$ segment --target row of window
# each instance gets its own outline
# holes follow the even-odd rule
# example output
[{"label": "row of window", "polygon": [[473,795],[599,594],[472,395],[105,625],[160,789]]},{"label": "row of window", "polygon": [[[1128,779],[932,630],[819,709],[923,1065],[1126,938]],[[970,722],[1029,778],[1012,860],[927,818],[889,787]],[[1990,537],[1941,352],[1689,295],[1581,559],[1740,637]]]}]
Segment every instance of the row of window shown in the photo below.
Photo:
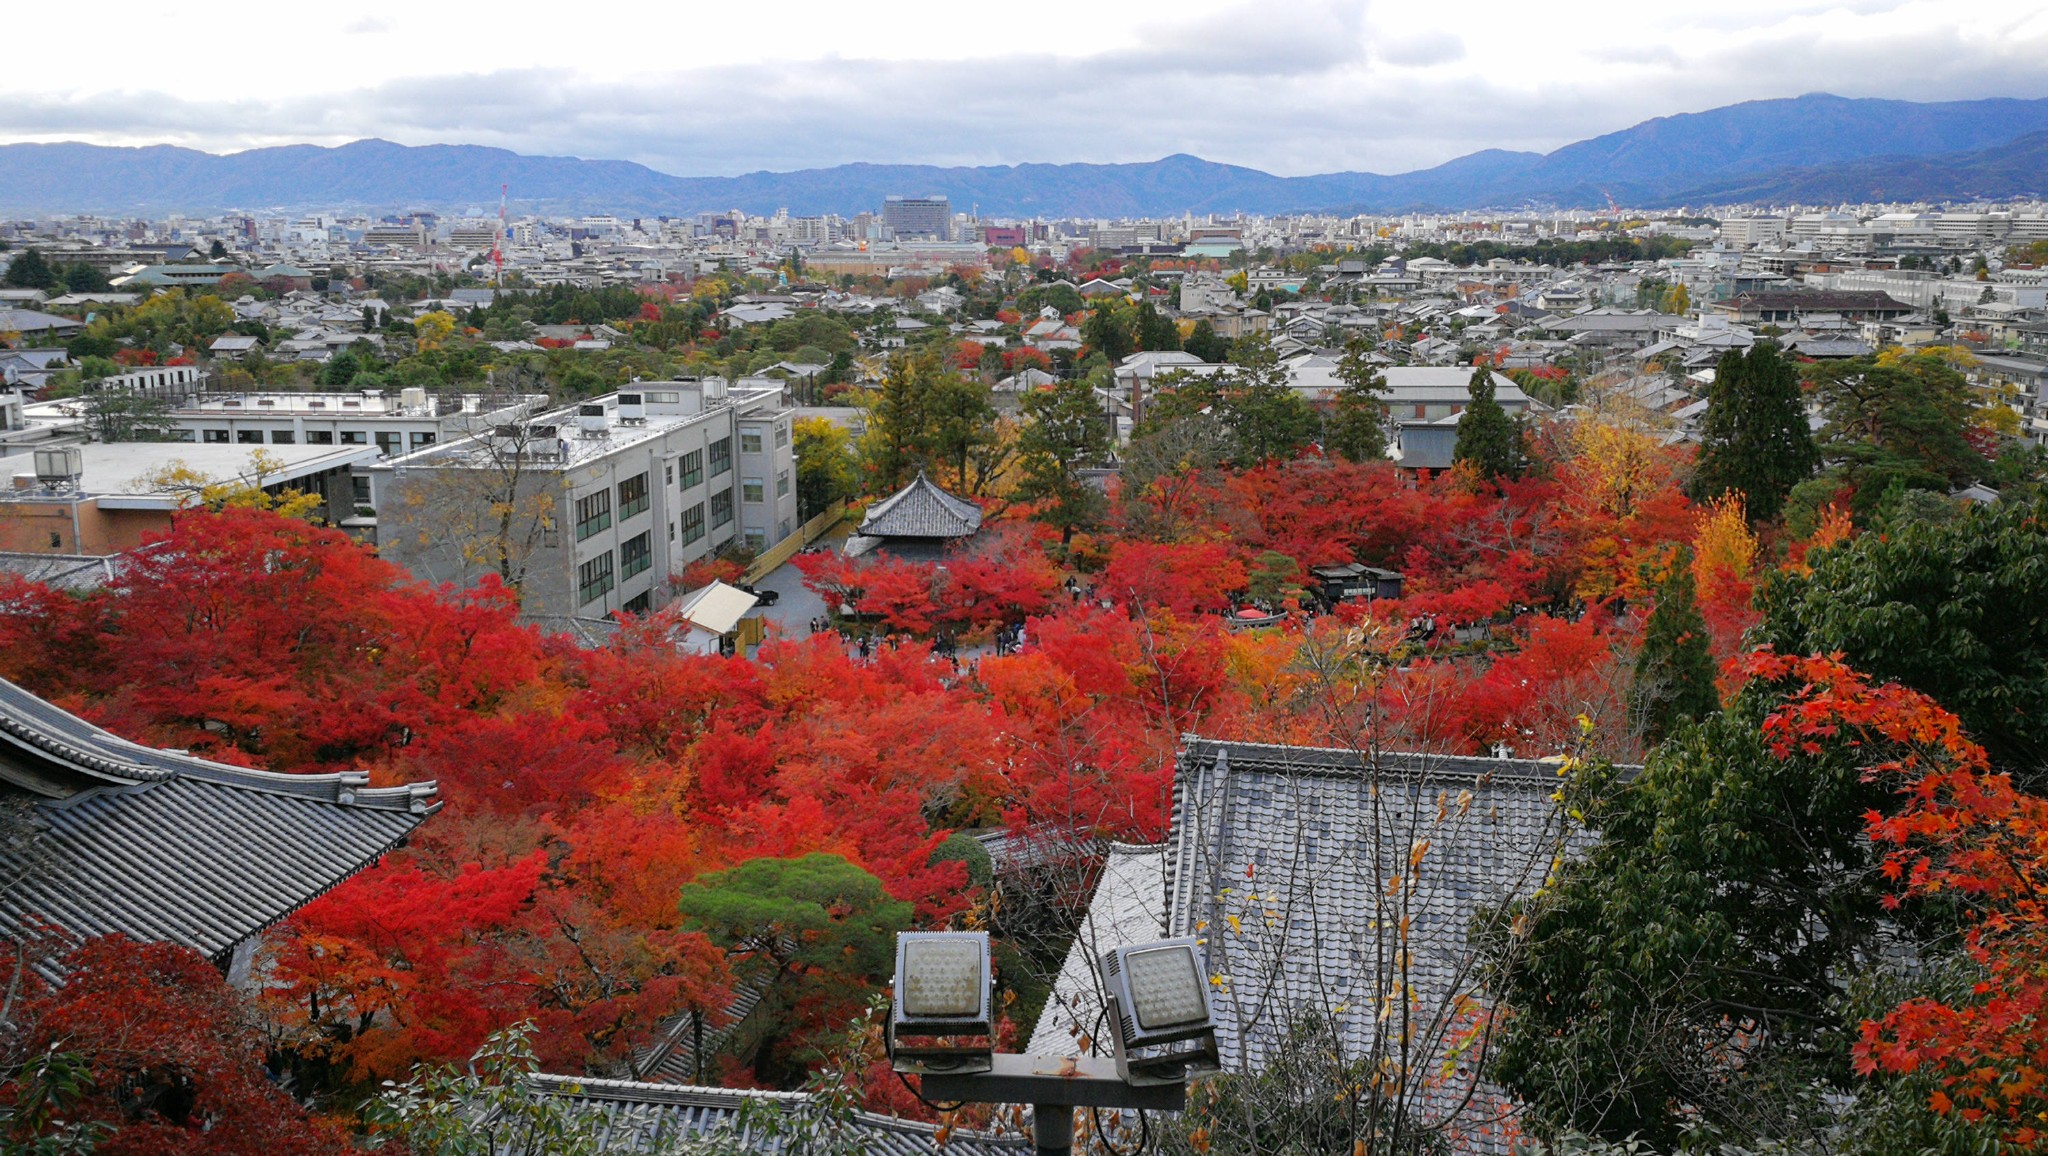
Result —
[{"label": "row of window", "polygon": [[576,499],[576,518],[577,540],[584,540],[597,533],[609,528],[611,524],[611,496],[609,488]]},{"label": "row of window", "polygon": [[618,483],[619,509],[619,518],[622,522],[647,510],[651,502],[647,474],[643,473]]},{"label": "row of window", "polygon": [[[742,499],[749,503],[758,503],[766,500],[766,479],[754,478],[742,478]],[[776,494],[778,498],[789,495],[791,484],[790,472],[785,470],[778,472],[776,479]]]},{"label": "row of window", "polygon": [[[231,431],[224,429],[204,429],[200,440],[208,444],[261,444],[265,442],[264,431],[246,429]],[[375,435],[378,446],[388,456],[405,452],[404,435],[394,432],[379,432]],[[337,445],[336,432],[328,430],[307,430],[304,445]],[[338,445],[367,445],[369,435],[364,431],[339,431]],[[296,430],[270,430],[268,444],[285,445],[297,444]],[[412,432],[410,447],[413,451],[436,444],[436,434],[429,432]]]},{"label": "row of window", "polygon": [[[740,434],[742,453],[757,454],[763,452],[763,427],[743,427]],[[773,427],[776,446],[785,446],[789,444],[789,428],[777,422]]]},{"label": "row of window", "polygon": [[609,592],[615,587],[612,552],[606,551],[601,554],[580,564],[578,575],[578,605],[591,603]]},{"label": "row of window", "polygon": [[623,543],[620,550],[620,574],[621,580],[629,579],[649,569],[652,565],[650,533],[644,532]]}]

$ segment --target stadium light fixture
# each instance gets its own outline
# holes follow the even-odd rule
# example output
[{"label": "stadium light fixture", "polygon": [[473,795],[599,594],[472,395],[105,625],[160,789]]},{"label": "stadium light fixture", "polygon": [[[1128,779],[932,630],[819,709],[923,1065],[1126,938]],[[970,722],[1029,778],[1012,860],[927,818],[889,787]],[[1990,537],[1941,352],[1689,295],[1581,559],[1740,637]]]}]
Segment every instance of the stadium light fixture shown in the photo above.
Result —
[{"label": "stadium light fixture", "polygon": [[1133,1086],[1185,1083],[1189,1078],[1221,1071],[1207,984],[1196,938],[1181,938],[1115,948],[1102,954],[1101,969],[1115,1031],[1111,1037],[1118,1076]]},{"label": "stadium light fixture", "polygon": [[895,991],[887,1042],[894,1071],[902,1073],[933,1074],[963,1074],[989,1071],[992,1065],[993,1037],[991,1002],[992,970],[988,935],[983,932],[946,932],[938,933],[903,933],[898,935]]}]

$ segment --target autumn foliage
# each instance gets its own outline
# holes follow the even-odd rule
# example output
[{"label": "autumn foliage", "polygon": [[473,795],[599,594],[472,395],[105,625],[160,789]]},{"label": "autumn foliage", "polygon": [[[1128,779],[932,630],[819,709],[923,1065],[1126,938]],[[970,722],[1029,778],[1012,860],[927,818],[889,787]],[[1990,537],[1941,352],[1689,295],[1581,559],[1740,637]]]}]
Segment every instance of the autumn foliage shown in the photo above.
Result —
[{"label": "autumn foliage", "polygon": [[1895,787],[1901,806],[1866,816],[1868,835],[1884,852],[1881,871],[1899,889],[1885,901],[1893,909],[1914,898],[1956,901],[1966,911],[1966,953],[1982,971],[1968,998],[1946,1002],[1929,996],[1910,999],[1880,1019],[1864,1023],[1852,1052],[1860,1074],[1932,1072],[1940,1081],[1929,1106],[1940,1113],[2003,1123],[2013,1144],[2032,1147],[2043,1142],[2042,1112],[2048,1111],[2048,981],[2041,965],[2048,953],[2048,800],[2016,789],[2011,776],[1994,770],[1983,748],[1965,736],[1959,719],[1924,695],[1891,683],[1877,685],[1832,657],[1799,658],[1760,652],[1748,661],[1750,675],[1797,686],[1782,708],[1765,721],[1765,733],[1780,753],[1847,735],[1870,752],[1865,778]]}]

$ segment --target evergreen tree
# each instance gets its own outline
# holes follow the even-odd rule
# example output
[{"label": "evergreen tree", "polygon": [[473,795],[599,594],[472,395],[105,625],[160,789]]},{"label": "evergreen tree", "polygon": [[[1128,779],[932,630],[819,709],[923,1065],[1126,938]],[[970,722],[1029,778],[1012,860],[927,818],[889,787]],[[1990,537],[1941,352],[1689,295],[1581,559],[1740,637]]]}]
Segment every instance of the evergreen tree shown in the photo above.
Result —
[{"label": "evergreen tree", "polygon": [[1289,371],[1282,365],[1267,333],[1251,333],[1233,346],[1234,370],[1221,381],[1217,413],[1233,432],[1239,447],[1236,459],[1240,465],[1252,465],[1263,461],[1292,459],[1321,435],[1321,418],[1314,408],[1291,387]]},{"label": "evergreen tree", "polygon": [[1331,414],[1326,424],[1324,440],[1326,448],[1338,457],[1355,462],[1381,461],[1386,455],[1386,414],[1382,393],[1384,382],[1371,360],[1371,346],[1355,338],[1347,347],[1337,367],[1337,375],[1343,385],[1335,398]]},{"label": "evergreen tree", "polygon": [[1476,368],[1468,384],[1469,402],[1457,425],[1457,439],[1453,454],[1453,461],[1470,463],[1487,480],[1516,476],[1522,468],[1521,430],[1495,400],[1496,390],[1492,368],[1482,365]]},{"label": "evergreen tree", "polygon": [[1107,421],[1097,404],[1092,386],[1084,379],[1069,379],[1048,390],[1029,392],[1022,401],[1022,410],[1029,421],[1018,437],[1022,476],[1015,493],[1020,500],[1048,503],[1037,519],[1060,531],[1063,544],[1071,541],[1074,531],[1095,524],[1103,510],[1103,492],[1078,474],[1080,469],[1100,461],[1108,452],[1110,441]]},{"label": "evergreen tree", "polygon": [[1660,577],[1645,572],[1644,579],[1655,582],[1655,605],[1645,626],[1642,648],[1637,655],[1631,699],[1632,713],[1648,744],[1660,743],[1686,722],[1696,722],[1720,708],[1707,625],[1697,605],[1691,550],[1680,547]]},{"label": "evergreen tree", "polygon": [[10,288],[21,288],[47,290],[55,288],[59,284],[57,273],[36,248],[28,248],[13,259],[6,269],[4,276],[0,276],[0,283]]},{"label": "evergreen tree", "polygon": [[70,293],[85,293],[106,292],[111,286],[106,274],[97,267],[83,262],[77,262],[68,266],[63,272],[63,287]]},{"label": "evergreen tree", "polygon": [[1138,348],[1130,311],[1119,307],[1113,299],[1106,299],[1099,302],[1082,323],[1081,336],[1090,348],[1106,357],[1113,364],[1118,363]]},{"label": "evergreen tree", "polygon": [[1196,321],[1182,348],[1186,351],[1211,364],[1221,363],[1229,354],[1228,342],[1216,332],[1211,322],[1205,319]]},{"label": "evergreen tree", "polygon": [[1710,500],[1732,490],[1744,494],[1750,518],[1761,523],[1775,520],[1792,488],[1812,474],[1820,465],[1796,372],[1772,343],[1760,342],[1745,353],[1731,351],[1720,358],[1702,426],[1702,444],[1691,490],[1695,500]]},{"label": "evergreen tree", "polygon": [[1141,350],[1178,350],[1183,346],[1177,325],[1172,319],[1162,314],[1147,300],[1139,305],[1136,312],[1135,331],[1137,348]]}]

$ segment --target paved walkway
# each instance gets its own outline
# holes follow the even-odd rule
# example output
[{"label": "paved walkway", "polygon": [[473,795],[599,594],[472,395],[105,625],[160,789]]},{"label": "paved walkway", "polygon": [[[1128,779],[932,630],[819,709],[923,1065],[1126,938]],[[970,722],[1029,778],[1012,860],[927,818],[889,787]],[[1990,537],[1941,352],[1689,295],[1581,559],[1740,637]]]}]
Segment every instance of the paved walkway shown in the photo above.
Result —
[{"label": "paved walkway", "polygon": [[[828,612],[823,599],[804,585],[802,572],[790,561],[772,571],[756,584],[756,589],[762,591],[776,590],[779,597],[773,606],[759,606],[749,613],[749,617],[758,617],[779,628],[783,638],[801,639],[809,634],[808,624],[811,619],[823,616]],[[838,551],[843,545],[847,533],[843,529],[819,538],[812,548]]]}]

